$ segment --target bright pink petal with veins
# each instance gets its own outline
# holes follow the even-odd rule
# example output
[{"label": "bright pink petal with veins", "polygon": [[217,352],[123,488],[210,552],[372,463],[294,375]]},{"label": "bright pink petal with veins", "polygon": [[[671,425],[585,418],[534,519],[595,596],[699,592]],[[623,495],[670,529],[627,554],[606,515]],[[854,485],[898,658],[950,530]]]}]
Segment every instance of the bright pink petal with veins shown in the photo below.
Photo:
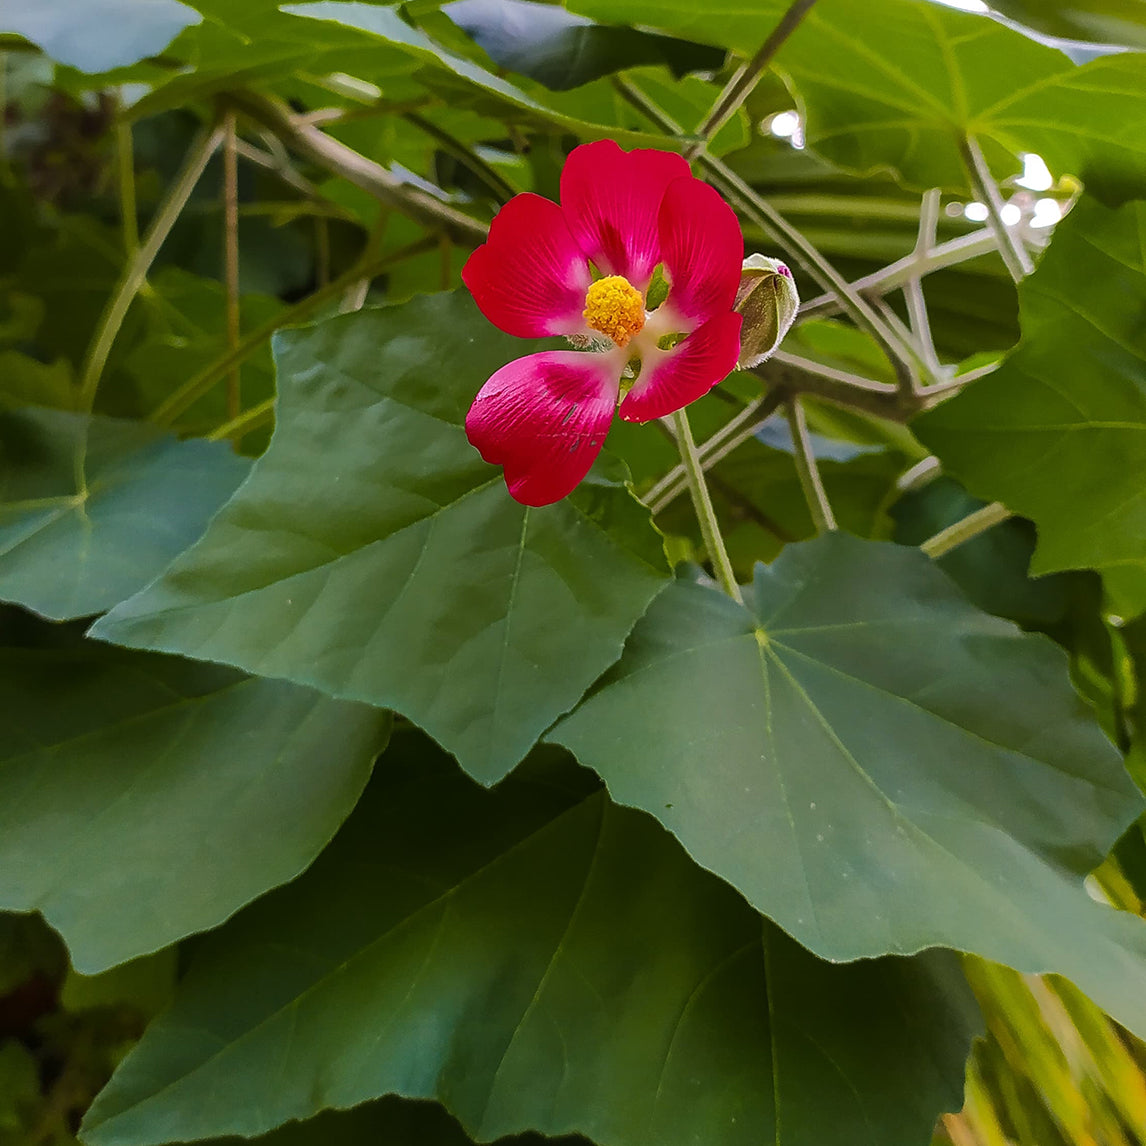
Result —
[{"label": "bright pink petal with veins", "polygon": [[466,418],[466,435],[487,462],[504,467],[506,485],[514,499],[529,506],[544,506],[565,497],[585,477],[601,449],[615,410],[624,353],[549,351],[518,358],[496,372],[480,390]]},{"label": "bright pink petal with veins", "polygon": [[610,140],[581,145],[571,152],[561,173],[560,192],[562,209],[574,235],[588,258],[606,275],[622,275],[640,290],[644,290],[662,257],[657,222],[661,201],[667,187],[676,179],[690,176],[688,163],[678,154],[654,150],[624,151]]},{"label": "bright pink petal with veins", "polygon": [[697,400],[735,369],[740,347],[741,315],[729,311],[709,320],[671,350],[650,352],[643,357],[640,376],[621,404],[619,412],[623,420],[642,422],[667,415]]},{"label": "bright pink petal with veins", "polygon": [[665,191],[658,219],[661,250],[671,286],[667,306],[693,324],[698,324],[732,309],[740,281],[744,251],[743,238],[735,213],[715,189],[692,177],[674,181]]},{"label": "bright pink petal with veins", "polygon": [[573,334],[584,330],[583,312],[586,292],[592,280],[586,259],[570,231],[560,207],[539,195],[524,193],[511,198],[493,219],[488,240],[473,252],[462,271],[462,278],[485,317],[508,334],[520,337]]}]

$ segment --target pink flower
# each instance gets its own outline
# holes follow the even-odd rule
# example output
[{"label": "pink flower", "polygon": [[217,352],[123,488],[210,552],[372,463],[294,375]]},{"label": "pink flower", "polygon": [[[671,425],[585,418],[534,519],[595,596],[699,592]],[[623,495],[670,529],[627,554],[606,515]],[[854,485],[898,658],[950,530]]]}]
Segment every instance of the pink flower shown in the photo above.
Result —
[{"label": "pink flower", "polygon": [[[489,238],[468,260],[461,276],[484,315],[503,331],[522,338],[561,335],[582,350],[546,351],[514,360],[496,372],[480,390],[465,420],[468,438],[487,462],[503,466],[510,495],[526,505],[542,506],[563,498],[585,477],[601,449],[616,409],[624,420],[643,422],[670,414],[701,397],[736,367],[742,319],[732,310],[740,281],[744,242],[734,213],[713,188],[693,177],[682,156],[655,150],[623,151],[611,140],[581,145],[571,153],[561,174],[561,206],[534,194],[518,194],[503,207],[492,223]],[[669,286],[667,299],[649,312],[648,290],[659,265]]]}]

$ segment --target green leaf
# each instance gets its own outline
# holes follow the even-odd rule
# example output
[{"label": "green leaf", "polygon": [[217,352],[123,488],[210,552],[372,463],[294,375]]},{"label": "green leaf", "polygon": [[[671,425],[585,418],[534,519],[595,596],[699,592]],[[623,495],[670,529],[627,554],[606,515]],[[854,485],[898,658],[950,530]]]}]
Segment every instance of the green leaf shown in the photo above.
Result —
[{"label": "green leaf", "polygon": [[70,649],[0,649],[0,906],[21,911],[39,910],[66,939],[76,969],[89,974],[166,945],[181,937],[216,925],[263,891],[298,875],[325,845],[357,800],[389,728],[389,715],[285,683],[243,677],[231,669],[82,643]]},{"label": "green leaf", "polygon": [[601,26],[558,7],[529,0],[455,0],[442,8],[448,17],[474,39],[498,65],[534,79],[555,90],[566,90],[629,67],[664,63],[670,67],[678,78],[691,71],[718,71],[724,63],[724,51],[703,45],[629,28],[612,28]]},{"label": "green leaf", "polygon": [[1003,504],[1034,521],[1040,537],[1031,568],[1034,575],[1087,566],[1101,570],[1116,611],[1128,617],[1146,610],[1146,336],[1141,301],[1146,288],[1146,203],[1128,204],[1115,212],[1085,200],[1063,221],[1036,272],[1020,285],[1023,340],[998,371],[912,424],[918,436],[974,494]]},{"label": "green leaf", "polygon": [[[152,297],[162,302],[162,308],[151,311],[148,331],[125,358],[124,367],[135,383],[135,392],[129,395],[121,384],[114,410],[108,401],[105,412],[126,416],[142,416],[152,412],[183,383],[221,358],[228,350],[225,314],[225,290],[222,284],[167,266],[151,279]],[[183,435],[207,434],[228,420],[226,387],[221,384],[215,386],[178,418],[175,427]],[[244,407],[251,407],[275,395],[274,372],[269,341],[241,363],[241,394]],[[241,296],[241,330],[246,333],[276,319],[285,307],[277,300],[264,295],[248,293]],[[247,453],[260,453],[268,437],[245,441]],[[241,245],[245,257],[250,252],[246,244]],[[178,316],[174,327],[169,316]]]},{"label": "green leaf", "polygon": [[[39,408],[0,412],[0,599],[18,603],[56,621],[102,612],[144,586],[201,533],[208,520],[244,478],[250,463],[234,454],[226,442],[179,441],[147,424]],[[75,462],[86,436],[86,494],[76,494]]]},{"label": "green leaf", "polygon": [[170,1011],[154,1024],[91,1109],[83,1129],[86,1146],[133,1146],[229,1133],[249,1136],[328,1106],[344,1107],[387,1092],[438,1099],[481,1141],[530,1128],[549,1134],[580,1132],[604,1146],[760,1146],[918,1146],[941,1110],[960,1102],[963,1060],[977,1023],[955,960],[947,953],[836,966],[818,961],[747,907],[739,896],[697,867],[651,819],[612,806],[597,786],[562,759],[533,759],[493,792],[480,789],[419,738],[404,735],[382,761],[357,813],[306,877],[255,905],[204,944]]},{"label": "green leaf", "polygon": [[175,945],[113,967],[96,975],[84,975],[70,968],[60,990],[60,1007],[66,1011],[77,1013],[104,1008],[126,1006],[150,1020],[171,1002],[178,975],[179,953]]},{"label": "green leaf", "polygon": [[[961,137],[969,133],[979,138],[990,164],[1000,177],[1019,173],[1021,152],[1038,152],[1055,173],[1092,174],[1113,194],[1146,182],[1146,65],[1140,55],[1118,53],[1077,68],[1065,55],[991,19],[913,0],[820,0],[777,54],[776,67],[790,78],[806,111],[807,145],[841,167],[867,172],[890,166],[919,191],[936,186],[966,193],[968,184],[959,150]],[[661,0],[576,0],[568,6],[590,17],[649,25],[750,54],[763,42],[787,4],[745,4],[735,0],[716,0],[702,7],[680,0],[667,9]]]},{"label": "green leaf", "polygon": [[406,305],[350,315],[278,337],[279,397],[275,437],[248,480],[199,541],[154,585],[104,618],[92,632],[104,640],[217,660],[399,711],[426,729],[484,783],[498,780],[620,654],[624,638],[667,578],[659,539],[643,509],[620,483],[593,476],[568,499],[543,509],[527,509],[508,497],[500,470],[486,465],[465,438],[464,413],[481,384],[506,361],[537,346],[503,335],[482,318],[467,295],[419,297]]},{"label": "green leaf", "polygon": [[[391,1096],[345,1110],[327,1110],[304,1122],[292,1122],[254,1140],[233,1137],[212,1140],[200,1146],[473,1146],[472,1141],[445,1110],[436,1103],[403,1100]],[[583,1138],[550,1139],[534,1133],[500,1139],[494,1146],[587,1146]]]},{"label": "green leaf", "polygon": [[824,958],[849,959],[939,945],[972,951],[1023,970],[1057,970],[1073,979],[1127,1026],[1146,1032],[1146,1004],[1139,986],[1146,967],[1146,924],[1096,904],[1081,883],[1142,806],[1116,752],[1069,684],[1064,655],[1048,640],[979,613],[919,551],[834,534],[788,547],[771,567],[758,566],[753,606],[746,609],[705,586],[680,582],[666,589],[634,631],[624,656],[586,700],[549,735],[604,777],[614,798],[655,815],[703,866],[722,876],[779,925]]},{"label": "green leaf", "polygon": [[1146,49],[1146,2],[1142,0],[992,0],[993,9],[1027,26],[1054,37]]},{"label": "green leaf", "polygon": [[629,146],[667,144],[663,137],[592,124],[556,112],[514,85],[475,63],[442,48],[420,30],[406,23],[394,9],[361,2],[342,0],[320,0],[312,3],[282,5],[283,12],[360,30],[376,42],[384,42],[426,67],[420,74],[421,80],[447,98],[463,98],[477,110],[495,116],[506,115],[547,128],[558,127],[588,138],[613,138]]},{"label": "green leaf", "polygon": [[201,19],[194,9],[176,0],[83,0],[79,5],[72,0],[6,0],[0,15],[0,33],[15,32],[36,43],[55,60],[86,72],[100,72],[132,64],[145,57],[159,54],[180,31]]}]

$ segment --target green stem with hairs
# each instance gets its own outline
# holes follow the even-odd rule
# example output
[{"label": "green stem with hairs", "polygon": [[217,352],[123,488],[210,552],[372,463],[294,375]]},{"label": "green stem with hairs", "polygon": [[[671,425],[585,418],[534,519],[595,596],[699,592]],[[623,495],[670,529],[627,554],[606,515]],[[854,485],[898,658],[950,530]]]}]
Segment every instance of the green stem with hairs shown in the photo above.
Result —
[{"label": "green stem with hairs", "polygon": [[838,527],[820,475],[812,447],[803,410],[798,397],[793,396],[785,406],[795,450],[794,457],[799,480],[818,534],[835,531]]},{"label": "green stem with hairs", "polygon": [[933,559],[938,558],[1012,516],[1011,512],[999,502],[993,502],[975,511],[921,543],[920,549]]},{"label": "green stem with hairs", "polygon": [[672,420],[678,447],[687,478],[693,505],[707,552],[717,579],[724,591],[739,604],[744,602],[731,565],[705,479],[697,448],[689,423],[686,408],[673,413]]}]

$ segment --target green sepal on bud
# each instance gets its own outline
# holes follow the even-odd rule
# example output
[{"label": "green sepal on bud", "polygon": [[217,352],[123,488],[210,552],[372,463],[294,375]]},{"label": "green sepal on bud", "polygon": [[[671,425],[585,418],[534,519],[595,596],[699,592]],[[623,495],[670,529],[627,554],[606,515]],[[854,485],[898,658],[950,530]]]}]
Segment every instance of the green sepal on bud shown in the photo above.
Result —
[{"label": "green sepal on bud", "polygon": [[743,318],[739,367],[745,369],[765,362],[779,346],[795,320],[799,307],[799,297],[790,269],[782,262],[760,254],[754,254],[743,260],[742,276],[734,308]]}]

